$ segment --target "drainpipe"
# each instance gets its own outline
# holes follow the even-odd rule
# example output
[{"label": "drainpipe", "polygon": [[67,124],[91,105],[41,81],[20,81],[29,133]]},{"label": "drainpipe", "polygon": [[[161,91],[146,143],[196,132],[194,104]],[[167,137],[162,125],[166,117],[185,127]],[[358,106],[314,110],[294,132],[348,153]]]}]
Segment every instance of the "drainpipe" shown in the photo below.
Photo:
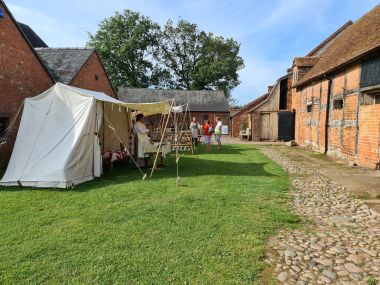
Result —
[{"label": "drainpipe", "polygon": [[332,92],[331,88],[332,84],[332,80],[330,79],[328,79],[328,92],[327,96],[326,113],[325,131],[325,149],[324,154],[327,154],[328,150],[328,143],[329,135],[328,137],[329,131],[329,124],[330,110],[330,106],[331,92]]}]

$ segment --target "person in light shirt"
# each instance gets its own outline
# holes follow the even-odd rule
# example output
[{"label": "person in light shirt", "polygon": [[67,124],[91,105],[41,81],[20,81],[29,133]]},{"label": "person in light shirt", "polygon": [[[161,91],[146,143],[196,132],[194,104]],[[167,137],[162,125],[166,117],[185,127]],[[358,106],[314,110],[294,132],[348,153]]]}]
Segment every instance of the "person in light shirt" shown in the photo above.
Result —
[{"label": "person in light shirt", "polygon": [[221,142],[222,128],[222,124],[223,126],[221,119],[220,121],[220,117],[216,117],[215,135],[215,139],[218,144],[218,148],[216,149],[221,150]]},{"label": "person in light shirt", "polygon": [[149,129],[147,129],[144,123],[144,116],[143,114],[139,114],[137,115],[136,116],[136,123],[134,124],[133,131],[134,134],[147,134],[149,131]]}]

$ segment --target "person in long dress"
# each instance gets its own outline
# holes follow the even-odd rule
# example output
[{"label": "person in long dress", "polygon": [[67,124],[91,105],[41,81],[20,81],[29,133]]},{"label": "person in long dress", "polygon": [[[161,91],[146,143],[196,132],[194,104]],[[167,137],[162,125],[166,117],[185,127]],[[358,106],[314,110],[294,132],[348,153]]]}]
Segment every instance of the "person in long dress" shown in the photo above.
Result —
[{"label": "person in long dress", "polygon": [[190,124],[190,129],[191,131],[193,144],[196,146],[198,142],[198,138],[200,126],[198,122],[196,117],[193,117],[192,122]]}]

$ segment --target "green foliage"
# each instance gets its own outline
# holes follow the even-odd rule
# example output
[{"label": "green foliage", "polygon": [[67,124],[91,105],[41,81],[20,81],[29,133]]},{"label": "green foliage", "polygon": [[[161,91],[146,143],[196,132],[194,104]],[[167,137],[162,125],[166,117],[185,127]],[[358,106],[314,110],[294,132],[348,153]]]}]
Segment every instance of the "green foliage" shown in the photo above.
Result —
[{"label": "green foliage", "polygon": [[244,67],[243,59],[239,55],[240,45],[231,38],[218,37],[200,30],[197,25],[180,19],[175,25],[170,19],[162,30],[158,24],[154,23],[148,18],[126,9],[123,14],[116,13],[116,15],[105,20],[100,24],[99,29],[94,35],[89,34],[90,38],[88,45],[97,49],[108,73],[115,87],[123,86],[134,87],[153,87],[163,89],[167,88],[193,90],[224,90],[228,99],[232,89],[239,84],[238,71]]},{"label": "green foliage", "polygon": [[269,160],[251,145],[237,146],[225,146],[222,151],[206,154],[201,150],[199,156],[186,155],[180,159],[181,187],[175,187],[175,157],[170,156],[167,162],[169,166],[163,170],[159,170],[153,179],[142,181],[138,171],[134,169],[117,168],[97,179],[81,185],[72,190],[21,188],[0,188],[0,284],[236,284],[263,284],[260,279],[263,269],[268,266],[264,263],[266,242],[279,228],[297,226],[299,219],[286,209],[287,190],[290,185],[287,175],[280,167]]},{"label": "green foliage", "polygon": [[369,276],[367,279],[366,283],[368,284],[366,285],[376,285],[377,283],[375,279],[373,278],[375,277]]},{"label": "green foliage", "polygon": [[116,88],[121,86],[134,87],[146,87],[157,83],[157,79],[160,75],[160,69],[152,60],[158,51],[158,45],[160,34],[160,26],[149,19],[136,12],[125,10],[122,14],[117,13],[113,16],[102,21],[97,32],[94,35],[89,33],[90,41],[89,39],[88,46],[95,48],[100,56],[113,85]]}]

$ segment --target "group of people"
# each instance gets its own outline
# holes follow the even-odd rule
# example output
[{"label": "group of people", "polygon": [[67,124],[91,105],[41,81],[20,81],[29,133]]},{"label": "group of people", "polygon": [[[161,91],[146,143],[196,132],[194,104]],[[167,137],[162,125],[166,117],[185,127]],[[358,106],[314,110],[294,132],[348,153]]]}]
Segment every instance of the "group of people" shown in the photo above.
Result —
[{"label": "group of people", "polygon": [[[196,117],[193,117],[190,125],[190,129],[192,134],[192,138],[194,145],[197,145],[199,136],[203,136],[203,141],[206,147],[206,151],[210,151],[211,147],[212,135],[214,135],[218,150],[221,150],[221,145],[222,127],[223,125],[220,117],[216,117],[215,122],[215,128],[209,119],[204,121],[203,126],[199,124]],[[138,134],[146,134],[150,131],[146,127],[144,123],[144,115],[139,113],[136,117],[136,123],[134,124],[133,133]]]},{"label": "group of people", "polygon": [[221,150],[221,148],[222,125],[223,125],[221,120],[220,117],[216,117],[215,122],[215,129],[213,126],[210,120],[205,120],[204,124],[201,126],[198,122],[196,117],[193,117],[192,121],[190,124],[190,129],[192,133],[192,138],[195,145],[198,143],[198,139],[200,131],[202,131],[203,139],[204,143],[206,147],[206,151],[210,151],[211,149],[211,144],[212,136],[214,133],[215,139],[218,145],[216,149]]}]

